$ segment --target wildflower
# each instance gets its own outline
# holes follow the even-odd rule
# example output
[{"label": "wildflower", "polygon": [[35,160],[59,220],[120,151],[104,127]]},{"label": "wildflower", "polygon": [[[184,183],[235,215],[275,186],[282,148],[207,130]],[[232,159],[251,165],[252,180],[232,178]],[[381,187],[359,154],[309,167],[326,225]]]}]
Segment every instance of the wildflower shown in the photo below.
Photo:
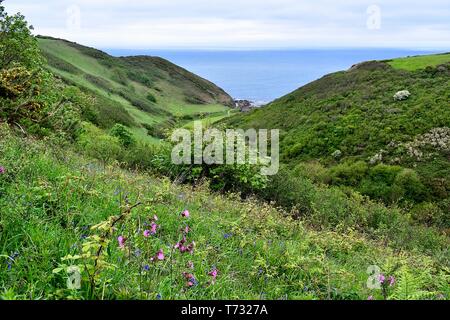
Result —
[{"label": "wildflower", "polygon": [[188,261],[186,265],[186,267],[190,269],[194,269],[194,265],[192,261]]},{"label": "wildflower", "polygon": [[224,233],[224,238],[227,239],[231,238],[232,237],[232,233],[226,233],[225,235]]},{"label": "wildflower", "polygon": [[189,273],[183,272],[183,275],[187,281],[186,285],[189,287],[197,286],[198,284],[198,282],[194,276],[195,275],[193,275]]},{"label": "wildflower", "polygon": [[389,285],[392,286],[394,285],[396,281],[394,276],[389,276]]},{"label": "wildflower", "polygon": [[151,229],[150,231],[152,235],[156,234],[156,233],[158,226],[156,223],[152,223],[151,225]]},{"label": "wildflower", "polygon": [[165,259],[165,257],[162,249],[160,249],[157,254],[157,259],[160,260],[160,261]]},{"label": "wildflower", "polygon": [[117,238],[119,245],[120,248],[124,248],[125,247],[125,243],[126,239],[122,236],[120,236]]},{"label": "wildflower", "polygon": [[8,271],[12,269],[13,262],[14,264],[16,259],[19,255],[19,254],[20,253],[16,252],[14,253],[10,256],[8,256],[8,260],[9,259],[7,263],[7,267]]},{"label": "wildflower", "polygon": [[151,231],[150,230],[146,230],[143,232],[143,236],[147,238],[151,235]]},{"label": "wildflower", "polygon": [[157,301],[158,300],[161,300],[162,298],[162,296],[159,292],[156,296]]},{"label": "wildflower", "polygon": [[181,215],[183,215],[181,216],[187,218],[191,215],[190,214],[188,210],[184,210]]},{"label": "wildflower", "polygon": [[0,166],[0,174],[4,174],[5,172],[5,168],[2,166]]},{"label": "wildflower", "polygon": [[385,282],[385,276],[382,274],[381,273],[378,277],[379,282],[382,284]]},{"label": "wildflower", "polygon": [[208,275],[212,277],[212,284],[214,284],[218,274],[218,272],[217,268],[214,267],[211,272],[208,273]]},{"label": "wildflower", "polygon": [[150,266],[148,265],[146,265],[142,268],[146,271],[149,271],[150,270]]},{"label": "wildflower", "polygon": [[158,219],[157,215],[154,215],[153,218],[154,221],[158,221]]},{"label": "wildflower", "polygon": [[374,300],[374,298],[371,294],[367,299],[368,300]]},{"label": "wildflower", "polygon": [[187,233],[185,234],[189,233],[190,229],[189,226],[186,226],[184,229],[184,233]]}]

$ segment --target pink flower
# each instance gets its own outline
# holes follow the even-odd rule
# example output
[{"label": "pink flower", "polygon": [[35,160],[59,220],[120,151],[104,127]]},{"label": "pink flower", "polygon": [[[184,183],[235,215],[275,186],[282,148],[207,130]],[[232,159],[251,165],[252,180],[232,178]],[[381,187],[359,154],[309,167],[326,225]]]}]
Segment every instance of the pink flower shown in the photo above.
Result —
[{"label": "pink flower", "polygon": [[379,282],[382,284],[385,282],[385,276],[382,274],[381,273],[378,277]]},{"label": "pink flower", "polygon": [[125,247],[125,243],[126,239],[122,236],[120,236],[117,238],[120,248],[124,248]]},{"label": "pink flower", "polygon": [[389,285],[392,286],[394,285],[396,281],[394,276],[389,276]]},{"label": "pink flower", "polygon": [[374,298],[371,294],[371,296],[369,296],[367,300],[374,300]]},{"label": "pink flower", "polygon": [[212,277],[212,282],[210,283],[214,284],[216,280],[218,273],[218,272],[217,268],[214,267],[212,271],[207,274]]},{"label": "pink flower", "polygon": [[162,249],[160,249],[157,254],[157,259],[161,261],[165,259],[165,257]]},{"label": "pink flower", "polygon": [[150,230],[146,230],[143,232],[143,236],[147,238],[151,235],[151,231]]},{"label": "pink flower", "polygon": [[6,170],[5,169],[3,166],[0,166],[0,174],[4,174]]},{"label": "pink flower", "polygon": [[181,216],[187,218],[191,215],[190,214],[188,210],[184,210],[181,215],[183,215]]},{"label": "pink flower", "polygon": [[154,215],[153,218],[154,221],[158,221],[158,219],[157,215]]},{"label": "pink flower", "polygon": [[186,226],[184,229],[184,231],[186,234],[189,233],[190,229],[189,226]]},{"label": "pink flower", "polygon": [[213,279],[216,279],[218,274],[218,270],[217,269],[213,269],[212,271],[207,274],[213,277]]},{"label": "pink flower", "polygon": [[151,233],[152,235],[156,234],[156,233],[158,226],[156,223],[152,223],[151,226]]}]

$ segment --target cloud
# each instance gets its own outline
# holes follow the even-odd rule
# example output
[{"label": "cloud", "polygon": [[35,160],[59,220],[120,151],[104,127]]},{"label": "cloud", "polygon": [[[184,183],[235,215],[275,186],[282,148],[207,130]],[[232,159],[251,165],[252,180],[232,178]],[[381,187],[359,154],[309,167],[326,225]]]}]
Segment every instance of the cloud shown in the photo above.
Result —
[{"label": "cloud", "polygon": [[446,0],[411,1],[401,0],[397,1],[379,0],[375,4],[380,10],[380,19],[379,28],[367,28],[367,20],[371,18],[366,9],[375,3],[365,0],[350,0],[339,2],[328,0],[302,1],[298,0],[227,0],[141,0],[45,0],[31,4],[25,0],[7,0],[5,4],[9,12],[21,11],[35,27],[36,33],[64,38],[88,45],[106,48],[126,48],[143,49],[166,48],[284,48],[347,47],[389,47],[419,49],[450,49],[450,8]]}]

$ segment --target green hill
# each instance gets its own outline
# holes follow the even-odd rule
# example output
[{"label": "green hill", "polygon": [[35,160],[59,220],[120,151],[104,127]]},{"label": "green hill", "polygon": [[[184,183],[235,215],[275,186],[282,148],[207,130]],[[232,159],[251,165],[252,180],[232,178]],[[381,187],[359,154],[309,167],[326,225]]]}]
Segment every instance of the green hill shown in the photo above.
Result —
[{"label": "green hill", "polygon": [[99,113],[99,124],[103,127],[110,127],[115,123],[121,123],[130,127],[137,136],[148,140],[147,128],[166,121],[170,118],[188,116],[195,118],[205,114],[216,117],[223,114],[227,114],[229,107],[233,106],[233,100],[229,95],[212,83],[193,74],[186,70],[158,57],[143,56],[133,57],[113,57],[101,51],[64,40],[47,37],[39,37],[38,42],[41,50],[48,62],[49,69],[56,75],[68,83],[74,85],[95,96]]},{"label": "green hill", "polygon": [[[418,203],[426,201],[440,201],[445,211],[449,213],[450,172],[450,54],[397,59],[386,61],[374,61],[358,64],[346,71],[334,73],[308,84],[260,109],[244,114],[240,114],[223,121],[227,125],[248,128],[277,128],[281,130],[281,145],[282,161],[291,168],[308,176],[317,182],[349,187],[377,199],[381,199],[388,203],[407,201]],[[409,90],[410,96],[404,100],[394,99],[394,95],[401,90]]]}]

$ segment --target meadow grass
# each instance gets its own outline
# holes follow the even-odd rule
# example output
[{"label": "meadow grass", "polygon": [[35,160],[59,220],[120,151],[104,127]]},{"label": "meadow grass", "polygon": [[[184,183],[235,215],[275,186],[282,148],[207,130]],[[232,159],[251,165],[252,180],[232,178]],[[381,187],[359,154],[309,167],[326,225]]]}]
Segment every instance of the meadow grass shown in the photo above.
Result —
[{"label": "meadow grass", "polygon": [[450,52],[445,54],[427,55],[402,58],[392,60],[388,62],[392,67],[396,69],[400,69],[409,71],[413,71],[421,69],[425,69],[427,67],[435,67],[441,64],[450,62]]}]

